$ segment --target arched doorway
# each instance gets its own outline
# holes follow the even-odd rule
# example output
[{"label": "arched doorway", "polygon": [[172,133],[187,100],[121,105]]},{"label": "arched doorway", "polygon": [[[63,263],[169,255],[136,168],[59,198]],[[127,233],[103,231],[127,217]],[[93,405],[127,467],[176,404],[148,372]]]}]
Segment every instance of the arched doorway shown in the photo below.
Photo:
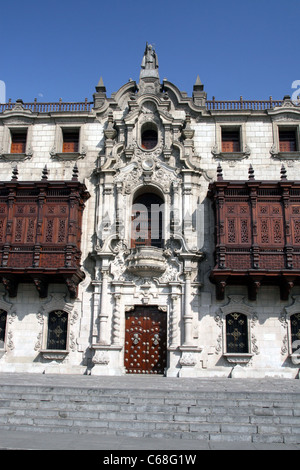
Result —
[{"label": "arched doorway", "polygon": [[163,374],[167,365],[167,313],[160,311],[157,307],[151,306],[136,306],[133,311],[125,313],[125,350],[124,363],[127,374]]},{"label": "arched doorway", "polygon": [[152,246],[162,248],[164,243],[163,236],[164,206],[164,202],[162,198],[156,194],[148,192],[136,197],[133,202],[132,211],[131,243],[131,247],[134,248],[140,246]]}]

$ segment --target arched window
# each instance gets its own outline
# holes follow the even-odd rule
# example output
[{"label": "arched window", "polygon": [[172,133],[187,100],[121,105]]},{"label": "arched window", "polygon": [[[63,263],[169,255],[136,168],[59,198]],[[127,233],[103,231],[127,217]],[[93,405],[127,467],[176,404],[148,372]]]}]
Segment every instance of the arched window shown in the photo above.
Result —
[{"label": "arched window", "polygon": [[151,193],[145,193],[135,198],[133,203],[132,214],[131,241],[131,247],[146,246],[153,246],[161,248],[163,245],[163,231],[164,203],[162,199],[158,195]]},{"label": "arched window", "polygon": [[0,310],[0,349],[3,349],[5,344],[6,327],[7,313],[7,312],[1,309]]},{"label": "arched window", "polygon": [[47,349],[60,350],[66,350],[67,346],[67,341],[68,319],[68,314],[61,310],[57,310],[49,313],[48,324],[48,332],[47,345]]},{"label": "arched window", "polygon": [[143,149],[148,150],[155,148],[158,142],[158,135],[156,126],[152,123],[147,123],[142,127],[141,134],[141,145]]},{"label": "arched window", "polygon": [[[295,349],[299,349],[300,333],[300,313],[296,313],[296,314],[291,315],[290,319],[291,327],[291,333],[292,347],[293,351]],[[295,343],[294,342],[298,341],[298,343]],[[293,342],[294,344],[294,348],[293,346]]]},{"label": "arched window", "polygon": [[248,331],[247,316],[241,313],[234,312],[226,315],[226,345],[227,353],[248,353]]}]

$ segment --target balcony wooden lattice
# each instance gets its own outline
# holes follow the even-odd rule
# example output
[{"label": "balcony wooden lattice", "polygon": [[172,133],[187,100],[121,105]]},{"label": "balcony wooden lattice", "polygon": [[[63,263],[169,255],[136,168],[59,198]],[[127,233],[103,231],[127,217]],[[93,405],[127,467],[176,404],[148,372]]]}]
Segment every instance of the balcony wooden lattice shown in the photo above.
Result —
[{"label": "balcony wooden lattice", "polygon": [[76,297],[78,284],[84,279],[84,273],[80,270],[81,253],[80,248],[82,215],[85,201],[90,197],[86,187],[75,178],[71,181],[50,181],[45,178],[37,182],[17,182],[16,177],[10,182],[0,182],[0,279],[10,296],[16,296],[19,283],[33,282],[41,297],[47,297],[48,283],[65,283],[72,298]]},{"label": "balcony wooden lattice", "polygon": [[257,290],[262,285],[276,285],[280,287],[281,299],[286,300],[292,287],[300,284],[300,181],[288,181],[283,174],[281,181],[257,181],[252,177],[247,181],[225,181],[221,177],[209,186],[209,195],[212,199],[215,215],[215,266],[210,275],[210,280],[217,286],[217,299],[223,300],[226,285],[248,285],[249,299],[256,300]]}]

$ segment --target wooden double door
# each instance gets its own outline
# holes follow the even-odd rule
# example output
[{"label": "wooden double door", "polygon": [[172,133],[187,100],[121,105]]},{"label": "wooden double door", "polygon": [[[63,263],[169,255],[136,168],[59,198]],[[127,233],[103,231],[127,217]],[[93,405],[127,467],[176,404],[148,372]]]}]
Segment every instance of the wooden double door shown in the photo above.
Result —
[{"label": "wooden double door", "polygon": [[157,307],[147,306],[137,306],[133,311],[126,313],[125,326],[125,357],[124,357],[126,373],[131,374],[163,374],[167,364],[167,313],[160,311]]}]

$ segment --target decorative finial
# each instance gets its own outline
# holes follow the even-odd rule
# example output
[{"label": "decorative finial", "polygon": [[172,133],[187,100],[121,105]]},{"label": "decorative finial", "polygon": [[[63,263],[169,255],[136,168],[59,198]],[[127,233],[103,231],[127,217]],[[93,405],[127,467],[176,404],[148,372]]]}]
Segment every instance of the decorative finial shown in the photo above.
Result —
[{"label": "decorative finial", "polygon": [[287,172],[285,167],[282,163],[281,172],[280,170],[281,176],[281,180],[287,180]]},{"label": "decorative finial", "polygon": [[11,180],[13,181],[17,181],[18,179],[18,169],[16,165],[13,169],[12,174],[12,176]]},{"label": "decorative finial", "polygon": [[42,180],[47,180],[48,178],[48,171],[47,166],[46,164],[42,171]]},{"label": "decorative finial", "polygon": [[76,162],[73,168],[72,179],[72,181],[78,181],[78,175],[79,171]]},{"label": "decorative finial", "polygon": [[96,88],[96,92],[100,92],[105,93],[106,91],[106,89],[104,85],[102,76],[101,76],[97,85],[95,88]]},{"label": "decorative finial", "polygon": [[201,81],[199,75],[197,75],[197,78],[193,88],[195,92],[196,91],[203,91],[204,87],[204,86]]},{"label": "decorative finial", "polygon": [[114,127],[113,114],[111,111],[108,115],[108,121],[106,129],[104,130],[104,134],[107,139],[112,140],[116,137],[117,133],[116,129]]},{"label": "decorative finial", "polygon": [[251,164],[250,164],[248,172],[249,178],[249,180],[254,180],[255,178],[254,174],[254,170]]},{"label": "decorative finial", "polygon": [[219,162],[217,169],[217,181],[223,181],[223,173],[222,168]]}]

